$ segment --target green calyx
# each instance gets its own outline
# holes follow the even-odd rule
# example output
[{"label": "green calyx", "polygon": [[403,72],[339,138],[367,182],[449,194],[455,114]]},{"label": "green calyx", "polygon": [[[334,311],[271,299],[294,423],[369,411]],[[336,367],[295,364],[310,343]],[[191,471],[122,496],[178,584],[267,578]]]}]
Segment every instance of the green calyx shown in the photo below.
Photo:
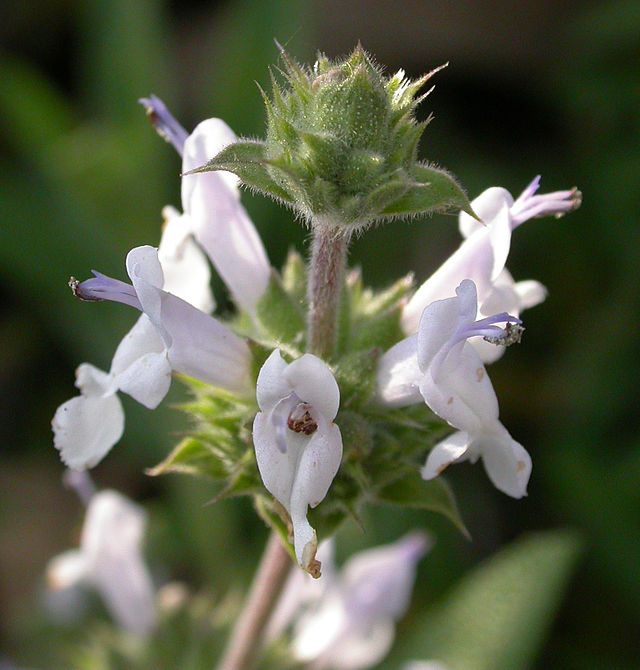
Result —
[{"label": "green calyx", "polygon": [[335,227],[357,230],[381,221],[435,212],[461,209],[473,215],[468,199],[453,177],[444,170],[417,160],[418,142],[428,122],[418,122],[415,117],[416,106],[427,96],[417,94],[436,70],[415,81],[407,80],[402,69],[390,77],[385,76],[360,45],[345,60],[334,62],[321,55],[311,70],[300,66],[281,48],[285,81],[283,87],[273,77],[271,97],[263,92],[267,115],[267,135],[265,141],[241,140],[227,147],[196,172],[222,169],[233,172],[249,187],[289,206],[308,221],[320,219]]},{"label": "green calyx", "polygon": [[[420,478],[419,471],[430,448],[450,430],[422,404],[391,410],[380,406],[376,399],[376,370],[380,356],[403,337],[400,322],[401,309],[412,286],[410,277],[403,278],[384,290],[374,291],[364,287],[358,270],[345,275],[342,291],[336,352],[329,362],[340,389],[340,410],[334,421],[341,431],[344,450],[342,463],[327,496],[317,508],[309,511],[309,518],[320,539],[330,536],[346,518],[358,518],[362,505],[372,503],[419,508],[444,514],[464,532],[452,492],[442,477],[428,482]],[[264,488],[257,469],[252,440],[252,424],[258,408],[255,397],[240,397],[194,380],[185,379],[192,392],[192,400],[182,407],[193,419],[192,429],[164,461],[148,472],[155,475],[174,472],[204,477],[212,482],[212,499],[217,500],[232,496],[247,495],[254,497],[258,511],[265,521],[286,537],[287,528],[278,514],[278,506]],[[229,325],[248,338],[253,357],[254,380],[266,359],[276,347],[289,362],[305,352],[306,268],[300,256],[291,251],[281,275],[274,271],[270,284],[258,304],[254,318],[242,313]]]}]

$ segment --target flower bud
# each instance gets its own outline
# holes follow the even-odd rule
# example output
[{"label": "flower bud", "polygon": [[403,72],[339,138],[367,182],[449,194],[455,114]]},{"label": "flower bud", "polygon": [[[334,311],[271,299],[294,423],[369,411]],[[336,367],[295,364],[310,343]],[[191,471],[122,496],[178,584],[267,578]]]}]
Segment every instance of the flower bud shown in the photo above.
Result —
[{"label": "flower bud", "polygon": [[274,80],[271,98],[263,93],[267,112],[267,136],[264,142],[242,140],[227,147],[198,171],[227,170],[236,173],[245,184],[290,206],[306,220],[320,222],[333,228],[361,229],[379,221],[456,208],[473,214],[465,194],[446,171],[417,160],[417,146],[427,122],[417,122],[414,109],[425,96],[415,96],[436,70],[415,81],[407,79],[402,70],[390,77],[384,75],[360,45],[344,61],[333,62],[321,55],[312,69],[302,68],[281,49],[286,80],[284,88]]}]

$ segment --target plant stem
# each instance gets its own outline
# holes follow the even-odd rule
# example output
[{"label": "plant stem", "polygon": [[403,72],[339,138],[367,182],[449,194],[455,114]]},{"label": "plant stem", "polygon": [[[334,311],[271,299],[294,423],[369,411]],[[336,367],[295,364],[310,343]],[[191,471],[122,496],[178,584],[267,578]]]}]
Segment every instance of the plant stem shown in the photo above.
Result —
[{"label": "plant stem", "polygon": [[[308,287],[309,314],[308,319],[308,351],[326,359],[330,358],[335,350],[337,335],[338,311],[343,274],[347,255],[348,235],[321,221],[315,221]],[[255,666],[261,646],[261,636],[279,596],[290,568],[291,561],[278,536],[272,532],[242,612],[235,625],[218,670],[249,670]]]},{"label": "plant stem", "polygon": [[308,323],[308,351],[328,360],[335,352],[337,337],[338,311],[343,273],[346,262],[349,235],[321,221],[316,220],[313,227],[314,231],[308,285],[308,302],[309,306]]},{"label": "plant stem", "polygon": [[272,531],[242,612],[235,625],[218,670],[249,670],[254,667],[261,647],[261,636],[279,596],[291,566],[291,559],[283,547],[280,539],[276,533]]}]

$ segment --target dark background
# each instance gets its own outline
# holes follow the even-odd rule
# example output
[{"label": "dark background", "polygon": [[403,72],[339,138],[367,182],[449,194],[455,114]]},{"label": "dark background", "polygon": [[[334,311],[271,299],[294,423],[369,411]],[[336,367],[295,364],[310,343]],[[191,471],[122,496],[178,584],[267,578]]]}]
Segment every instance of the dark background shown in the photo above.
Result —
[{"label": "dark background", "polygon": [[[439,544],[421,566],[415,601],[418,609],[437,597],[463,572],[526,530],[567,527],[580,531],[587,547],[535,668],[637,668],[640,603],[640,468],[638,392],[639,367],[638,180],[640,169],[640,5],[636,2],[479,1],[425,2],[181,2],[102,0],[3,3],[0,16],[0,415],[2,453],[0,463],[0,647],[14,658],[38,659],[26,649],[37,636],[42,615],[38,605],[46,560],[75,543],[83,514],[73,494],[60,485],[61,466],[48,425],[57,405],[75,394],[72,370],[85,359],[107,369],[117,343],[135,317],[120,305],[85,305],[71,299],[66,283],[70,273],[84,278],[92,267],[124,279],[124,256],[131,247],[159,240],[160,210],[167,202],[179,206],[179,160],[171,148],[157,139],[135,100],[152,92],[162,97],[188,130],[207,116],[221,116],[241,135],[263,135],[263,107],[255,83],[268,84],[267,66],[277,61],[275,37],[299,60],[312,62],[317,48],[334,57],[350,51],[358,39],[390,73],[401,67],[414,77],[448,60],[420,114],[436,116],[424,136],[421,155],[452,170],[473,197],[490,185],[506,186],[515,196],[539,172],[543,191],[579,186],[585,196],[582,208],[564,219],[532,221],[516,231],[508,265],[516,279],[537,278],[550,289],[547,302],[525,314],[525,342],[490,369],[506,427],[531,452],[534,466],[527,499],[515,502],[491,488],[480,467],[457,466],[448,474],[475,542],[468,544],[435,515],[371,510],[364,515],[364,534],[354,524],[342,551],[395,539],[404,529],[422,524],[435,530]],[[157,572],[218,592],[247,580],[267,533],[245,500],[206,506],[208,486],[176,476],[155,480],[141,474],[163,457],[186,424],[172,406],[181,396],[176,383],[171,397],[153,414],[123,396],[128,423],[123,440],[93,473],[99,486],[113,486],[144,502],[153,516],[148,552]],[[424,280],[459,243],[455,217],[440,217],[376,229],[354,243],[350,263],[361,265],[367,282],[380,287],[410,270]],[[244,199],[277,267],[290,245],[305,249],[307,235],[286,212],[246,193]]]}]

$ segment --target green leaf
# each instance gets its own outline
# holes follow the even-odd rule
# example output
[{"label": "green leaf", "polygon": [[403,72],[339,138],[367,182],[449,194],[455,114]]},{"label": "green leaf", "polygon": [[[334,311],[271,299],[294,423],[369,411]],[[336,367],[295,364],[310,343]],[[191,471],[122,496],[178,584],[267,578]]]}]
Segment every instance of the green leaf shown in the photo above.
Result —
[{"label": "green leaf", "polygon": [[397,307],[364,320],[355,320],[352,330],[353,334],[350,341],[350,347],[356,350],[371,350],[376,349],[382,352],[390,348],[403,339],[405,335],[400,325],[401,307]]},{"label": "green leaf", "polygon": [[483,565],[473,571],[450,592],[440,607],[426,617],[424,626],[414,628],[413,635],[416,649],[423,649],[425,657],[439,660],[452,670],[521,670],[530,666],[544,639],[581,549],[581,540],[575,533],[564,531],[553,531],[526,536],[496,555]]},{"label": "green leaf", "polygon": [[266,146],[263,142],[247,140],[241,140],[226,147],[203,166],[192,171],[188,174],[220,170],[228,171],[237,175],[245,185],[279,201],[289,204],[293,203],[292,197],[274,181],[267,166],[271,161],[266,158]]},{"label": "green leaf", "polygon": [[418,163],[412,168],[412,176],[415,181],[413,185],[409,187],[404,195],[388,206],[382,212],[383,216],[411,215],[460,209],[477,218],[472,209],[465,193],[450,174],[444,170],[424,164]]},{"label": "green leaf", "polygon": [[469,540],[470,536],[461,518],[453,492],[447,482],[443,478],[438,478],[428,481],[423,481],[415,468],[377,492],[377,499],[381,502],[416,509],[422,509],[440,513],[447,517]]},{"label": "green leaf", "polygon": [[259,323],[265,331],[268,337],[274,340],[276,345],[283,343],[291,344],[298,348],[302,346],[304,336],[305,322],[303,306],[298,303],[286,292],[278,275],[273,272],[266,290],[258,302],[256,308],[256,316]]},{"label": "green leaf", "polygon": [[147,475],[156,476],[168,473],[180,473],[205,476],[218,480],[226,478],[227,472],[222,462],[216,455],[211,446],[196,438],[188,437],[178,444],[163,461],[154,467],[147,470]]}]

